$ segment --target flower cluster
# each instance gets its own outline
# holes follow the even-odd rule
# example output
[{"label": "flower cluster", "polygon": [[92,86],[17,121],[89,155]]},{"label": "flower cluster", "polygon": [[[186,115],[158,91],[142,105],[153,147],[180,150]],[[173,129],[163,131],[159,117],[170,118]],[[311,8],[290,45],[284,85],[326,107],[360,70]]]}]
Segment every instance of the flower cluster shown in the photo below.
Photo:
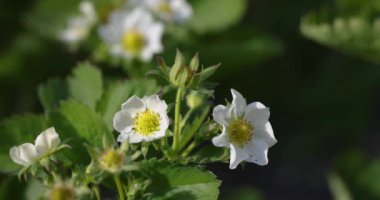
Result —
[{"label": "flower cluster", "polygon": [[[45,180],[49,189],[47,193],[51,198],[66,197],[70,199],[82,197],[91,194],[96,195],[100,199],[99,188],[109,175],[113,177],[120,199],[125,199],[125,195],[135,198],[150,194],[147,190],[157,176],[151,174],[155,167],[175,167],[186,165],[193,166],[197,171],[201,165],[210,162],[224,162],[229,160],[229,169],[235,169],[242,162],[254,163],[260,165],[268,164],[268,149],[276,143],[272,128],[269,119],[270,113],[268,108],[259,102],[247,103],[246,99],[237,91],[231,88],[232,102],[226,106],[218,105],[214,107],[211,115],[213,120],[207,119],[211,112],[211,104],[207,99],[213,92],[205,81],[220,65],[200,68],[198,55],[194,56],[188,65],[182,53],[178,51],[172,67],[167,66],[163,59],[159,59],[159,69],[150,73],[164,77],[167,82],[166,89],[157,94],[147,94],[141,98],[134,94],[122,102],[120,111],[114,110],[113,121],[113,129],[119,133],[117,139],[108,136],[99,129],[103,127],[90,123],[88,135],[84,135],[90,141],[101,133],[102,141],[96,140],[90,143],[84,142],[84,146],[91,159],[90,163],[86,167],[76,166],[76,162],[82,162],[74,159],[83,152],[72,152],[67,155],[58,151],[62,148],[69,146],[60,143],[60,138],[54,128],[50,128],[38,135],[35,144],[27,143],[10,148],[10,157],[16,163],[25,167],[19,173],[25,175],[29,172],[34,176]],[[79,131],[84,131],[85,124],[75,124]],[[171,91],[176,91],[175,100],[167,102],[171,97]],[[68,177],[65,167],[74,165]],[[185,98],[187,104],[186,115],[182,103]],[[74,140],[73,150],[77,151],[79,144]],[[65,133],[73,130],[60,127]],[[87,117],[93,116],[97,117],[97,113],[94,112]],[[211,151],[206,154],[198,151],[207,151]],[[73,120],[72,124],[82,122]],[[90,184],[92,192],[87,191]],[[84,140],[78,136],[77,140]],[[161,163],[168,162],[167,166]],[[151,163],[155,164],[152,170]]]},{"label": "flower cluster", "polygon": [[137,59],[146,62],[151,60],[153,55],[163,51],[163,47],[162,40],[166,25],[173,24],[183,24],[189,20],[192,14],[192,8],[186,0],[134,0],[128,1],[121,4],[96,7],[91,2],[87,1],[81,2],[79,8],[81,14],[70,19],[67,27],[59,33],[59,38],[66,43],[70,45],[75,45],[87,38],[92,28],[98,23],[97,33],[99,37],[106,45],[111,55],[115,57],[119,57],[128,60]]}]

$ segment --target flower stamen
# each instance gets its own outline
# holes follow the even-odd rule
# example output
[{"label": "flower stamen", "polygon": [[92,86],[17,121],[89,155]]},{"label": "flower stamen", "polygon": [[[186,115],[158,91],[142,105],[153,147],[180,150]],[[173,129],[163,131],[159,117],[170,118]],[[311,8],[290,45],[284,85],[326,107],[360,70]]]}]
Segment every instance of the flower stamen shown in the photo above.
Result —
[{"label": "flower stamen", "polygon": [[157,8],[158,10],[159,11],[163,13],[171,13],[172,11],[172,9],[168,2],[163,2],[159,4]]},{"label": "flower stamen", "polygon": [[246,120],[242,119],[243,118],[240,118],[233,120],[230,124],[228,128],[228,134],[230,142],[241,147],[245,146],[252,138],[254,127],[251,123]]},{"label": "flower stamen", "polygon": [[155,132],[156,132],[160,130],[160,122],[161,118],[159,114],[148,109],[144,111],[139,113],[134,117],[133,122],[133,129],[137,132],[144,136],[148,136]]},{"label": "flower stamen", "polygon": [[139,32],[134,30],[126,32],[122,38],[122,44],[124,49],[134,55],[135,55],[139,54],[145,45],[145,39],[143,35]]}]

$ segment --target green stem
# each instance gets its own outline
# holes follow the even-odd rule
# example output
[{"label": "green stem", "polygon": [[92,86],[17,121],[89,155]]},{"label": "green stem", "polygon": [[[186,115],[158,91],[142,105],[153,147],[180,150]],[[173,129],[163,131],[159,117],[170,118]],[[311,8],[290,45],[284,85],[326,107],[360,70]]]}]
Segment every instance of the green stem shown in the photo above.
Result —
[{"label": "green stem", "polygon": [[100,191],[98,186],[94,186],[93,189],[97,200],[98,200],[102,199],[100,197]]},{"label": "green stem", "polygon": [[195,140],[183,151],[182,156],[183,157],[184,157],[188,156],[191,151],[198,145],[198,142]]},{"label": "green stem", "polygon": [[192,113],[193,113],[194,109],[190,109],[186,114],[181,121],[180,127],[184,127],[186,123],[186,122]]},{"label": "green stem", "polygon": [[124,191],[123,193],[123,188],[119,175],[114,175],[114,180],[117,187],[118,192],[119,196],[119,200],[125,200]]},{"label": "green stem", "polygon": [[173,142],[173,146],[172,146],[175,151],[178,149],[180,133],[180,122],[181,124],[180,113],[181,101],[183,90],[180,86],[177,91],[176,99],[175,104],[175,111],[174,128],[174,133]]}]

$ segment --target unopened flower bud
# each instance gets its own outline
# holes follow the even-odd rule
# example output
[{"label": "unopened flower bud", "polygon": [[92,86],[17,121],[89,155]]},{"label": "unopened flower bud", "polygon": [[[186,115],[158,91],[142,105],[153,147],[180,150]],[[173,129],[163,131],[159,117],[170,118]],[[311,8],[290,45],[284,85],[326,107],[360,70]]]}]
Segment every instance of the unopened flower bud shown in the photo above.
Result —
[{"label": "unopened flower bud", "polygon": [[187,97],[187,104],[189,108],[193,109],[197,108],[202,105],[203,102],[205,98],[205,95],[200,92],[196,91],[192,91]]}]

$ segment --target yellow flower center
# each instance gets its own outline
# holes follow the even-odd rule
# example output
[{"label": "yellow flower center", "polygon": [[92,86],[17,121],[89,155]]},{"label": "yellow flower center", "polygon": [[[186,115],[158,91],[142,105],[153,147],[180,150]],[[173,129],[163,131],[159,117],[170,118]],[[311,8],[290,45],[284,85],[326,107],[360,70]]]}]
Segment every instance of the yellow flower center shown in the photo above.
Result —
[{"label": "yellow flower center", "polygon": [[148,109],[144,111],[139,113],[134,117],[133,122],[133,130],[144,136],[148,136],[155,132],[160,130],[160,119],[161,119],[159,114]]},{"label": "yellow flower center", "polygon": [[122,38],[122,44],[124,49],[134,55],[139,54],[145,45],[145,39],[143,35],[140,32],[133,30],[124,34],[124,35]]},{"label": "yellow flower center", "polygon": [[252,138],[254,127],[251,123],[241,118],[238,118],[231,122],[228,128],[228,133],[229,139],[231,143],[237,145],[241,147],[247,144]]},{"label": "yellow flower center", "polygon": [[119,170],[123,163],[124,159],[124,155],[114,149],[109,149],[102,155],[100,159],[100,163],[103,169],[104,169],[111,172],[115,172]]},{"label": "yellow flower center", "polygon": [[164,1],[160,3],[157,8],[158,10],[159,11],[164,13],[168,13],[172,12],[172,9],[169,3],[165,1]]}]

